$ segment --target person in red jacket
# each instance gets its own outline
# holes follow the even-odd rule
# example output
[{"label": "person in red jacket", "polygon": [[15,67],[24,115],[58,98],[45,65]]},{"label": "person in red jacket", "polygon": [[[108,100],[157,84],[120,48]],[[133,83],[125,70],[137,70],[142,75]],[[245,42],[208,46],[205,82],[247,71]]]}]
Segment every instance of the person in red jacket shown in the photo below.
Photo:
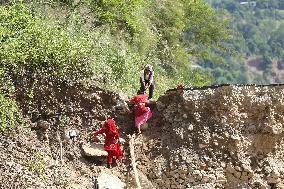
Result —
[{"label": "person in red jacket", "polygon": [[105,134],[105,140],[104,149],[108,152],[107,161],[107,167],[110,168],[111,168],[112,164],[112,160],[113,156],[117,157],[115,158],[121,160],[122,156],[122,152],[120,148],[119,141],[119,134],[114,121],[112,118],[108,118],[107,120],[103,122],[103,127],[99,130],[95,132],[94,137],[95,141],[101,141],[96,137],[101,134]]},{"label": "person in red jacket", "polygon": [[137,127],[139,133],[141,133],[140,127],[145,123],[152,117],[152,113],[149,107],[146,107],[146,104],[145,104],[147,100],[147,94],[140,94],[142,95],[137,95],[131,98],[130,101],[131,103],[132,101],[135,105],[134,106],[135,124],[136,128]]}]

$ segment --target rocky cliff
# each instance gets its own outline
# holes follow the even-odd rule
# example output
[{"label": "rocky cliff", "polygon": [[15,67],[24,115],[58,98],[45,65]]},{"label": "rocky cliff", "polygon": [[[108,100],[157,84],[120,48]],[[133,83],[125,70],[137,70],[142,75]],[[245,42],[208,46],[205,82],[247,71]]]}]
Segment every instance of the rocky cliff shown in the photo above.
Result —
[{"label": "rocky cliff", "polygon": [[284,122],[284,85],[260,86],[242,86],[226,85],[228,86],[210,87],[180,90],[170,90],[158,99],[150,129],[143,133],[137,141],[138,168],[144,172],[157,188],[276,188],[284,188],[284,142],[283,138]]},{"label": "rocky cliff", "polygon": [[[36,105],[32,109],[37,113],[29,118],[34,122],[26,127],[18,126],[11,132],[0,135],[0,181],[0,188],[95,188],[94,179],[107,175],[116,176],[124,183],[126,189],[136,188],[133,170],[129,156],[128,135],[134,136],[135,157],[140,183],[143,189],[164,188],[168,189],[175,188],[277,188],[284,188],[284,142],[283,138],[284,108],[284,85],[256,86],[243,86],[229,85],[168,91],[155,102],[150,103],[153,113],[147,129],[142,131],[140,135],[135,134],[133,119],[133,114],[126,104],[127,100],[117,94],[97,88],[91,88],[87,89],[81,86],[64,85],[60,90],[48,88],[33,99]],[[104,165],[105,159],[88,156],[84,152],[84,145],[88,146],[91,142],[92,132],[100,127],[100,122],[108,116],[114,117],[119,128],[122,137],[126,139],[126,143],[122,144],[124,148],[124,160],[122,166],[116,166],[109,170]],[[111,180],[107,178],[98,182],[109,186],[107,182]],[[70,132],[77,135],[74,139],[70,139]],[[107,188],[101,185],[99,189]]]}]

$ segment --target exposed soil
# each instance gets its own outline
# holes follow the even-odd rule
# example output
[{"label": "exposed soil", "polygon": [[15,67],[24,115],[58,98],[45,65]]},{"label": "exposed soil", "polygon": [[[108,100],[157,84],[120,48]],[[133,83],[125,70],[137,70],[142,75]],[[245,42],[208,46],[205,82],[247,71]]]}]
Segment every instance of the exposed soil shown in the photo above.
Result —
[{"label": "exposed soil", "polygon": [[[128,142],[123,144],[124,152],[124,160],[122,166],[115,166],[111,169],[106,169],[105,158],[86,157],[82,152],[82,145],[92,141],[92,133],[101,127],[100,122],[110,116],[114,118],[120,131],[121,137],[128,141],[129,136],[134,134],[136,163],[142,188],[238,188],[282,188],[284,181],[284,142],[283,138],[284,108],[283,85],[255,86],[238,86],[234,85],[214,86],[181,90],[170,90],[155,102],[151,102],[154,117],[150,120],[148,128],[138,135],[133,126],[133,115],[126,104],[127,98],[123,98],[118,94],[95,87],[85,87],[81,85],[62,84],[55,87],[38,88],[38,95],[34,96],[32,110],[30,114],[23,96],[18,98],[26,116],[27,122],[27,127],[17,126],[11,131],[0,136],[0,181],[0,188],[94,188],[94,180],[102,173],[116,176],[124,182],[127,188],[137,188],[130,159]],[[74,140],[70,140],[69,131],[76,131],[77,136]],[[49,125],[49,129],[44,129],[45,124]]]}]

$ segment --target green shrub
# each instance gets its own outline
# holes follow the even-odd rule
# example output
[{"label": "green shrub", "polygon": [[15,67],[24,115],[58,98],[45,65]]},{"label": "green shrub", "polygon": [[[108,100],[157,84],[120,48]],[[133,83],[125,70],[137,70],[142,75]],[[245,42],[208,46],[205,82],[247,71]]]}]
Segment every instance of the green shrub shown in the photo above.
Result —
[{"label": "green shrub", "polygon": [[4,132],[14,127],[16,123],[20,123],[21,119],[21,118],[18,107],[15,101],[16,100],[10,99],[8,98],[4,95],[0,93],[0,132]]},{"label": "green shrub", "polygon": [[41,152],[36,152],[31,156],[28,158],[30,159],[25,162],[24,163],[25,166],[29,168],[30,171],[38,175],[40,179],[45,180],[46,180],[47,175],[46,177],[47,160],[50,157],[45,154]]},{"label": "green shrub", "polygon": [[[148,63],[153,64],[155,68],[156,82],[155,92],[156,96],[170,87],[180,83],[184,83],[199,75],[194,75],[187,69],[189,62],[188,58],[192,52],[189,47],[197,47],[202,42],[203,46],[210,47],[225,38],[227,34],[225,24],[215,18],[214,11],[201,1],[178,1],[174,3],[168,0],[162,3],[156,0],[147,1],[143,0],[128,1],[108,0],[99,1],[91,0],[75,1],[51,0],[44,3],[34,0],[30,0],[28,5],[21,2],[8,6],[0,6],[0,69],[10,78],[12,86],[17,90],[21,89],[27,99],[32,100],[34,93],[34,87],[39,81],[47,78],[74,81],[85,81],[95,76],[97,83],[103,87],[133,95],[139,87],[139,80],[141,65]],[[195,31],[194,40],[185,37]],[[206,77],[198,78],[198,85],[200,85]],[[208,14],[212,17],[208,24]],[[210,31],[205,28],[209,23]],[[51,15],[55,10],[59,11]]]},{"label": "green shrub", "polygon": [[74,80],[82,79],[91,75],[90,56],[92,49],[92,40],[90,40],[90,36],[86,35],[65,26],[59,25],[55,21],[48,19],[44,19],[38,16],[33,15],[30,10],[21,3],[18,3],[10,7],[0,7],[0,50],[1,63],[0,68],[6,68],[7,75],[10,75],[14,83],[21,81],[21,86],[25,80],[28,87],[35,79],[45,78],[45,76]]}]

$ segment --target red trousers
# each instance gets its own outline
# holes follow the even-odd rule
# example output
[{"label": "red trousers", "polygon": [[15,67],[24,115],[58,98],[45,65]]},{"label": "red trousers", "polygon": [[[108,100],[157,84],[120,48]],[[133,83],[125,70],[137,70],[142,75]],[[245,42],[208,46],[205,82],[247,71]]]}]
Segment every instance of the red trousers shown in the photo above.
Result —
[{"label": "red trousers", "polygon": [[117,159],[121,158],[121,155],[118,154],[114,151],[110,150],[106,151],[108,152],[107,161],[108,164],[112,164],[112,160],[113,156],[116,156],[116,160]]}]

